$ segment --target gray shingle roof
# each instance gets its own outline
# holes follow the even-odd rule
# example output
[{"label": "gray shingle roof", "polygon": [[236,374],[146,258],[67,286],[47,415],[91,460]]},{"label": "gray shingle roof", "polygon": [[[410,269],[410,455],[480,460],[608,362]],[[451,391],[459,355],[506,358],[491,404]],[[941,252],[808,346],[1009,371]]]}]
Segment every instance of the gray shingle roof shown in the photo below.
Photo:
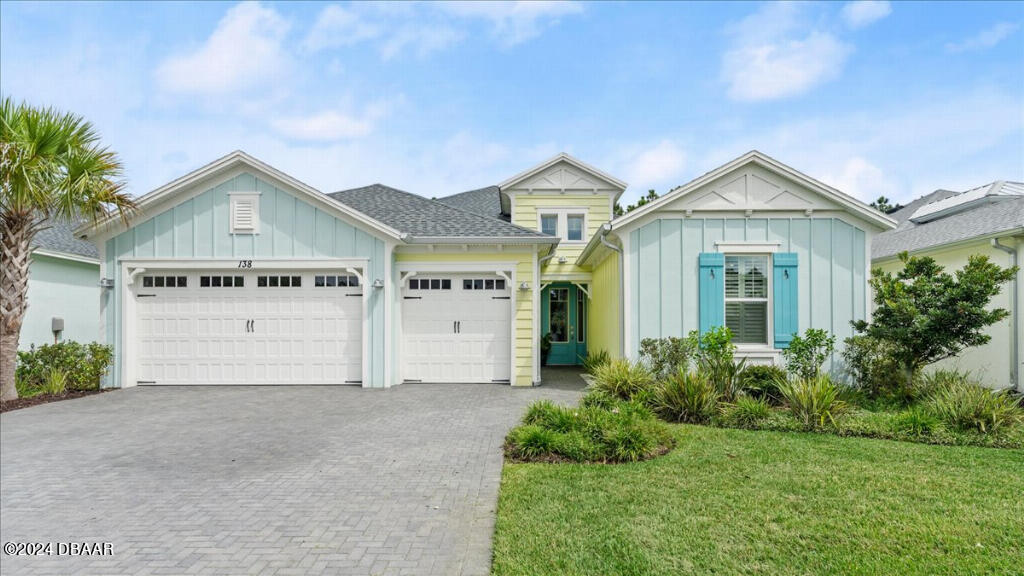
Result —
[{"label": "gray shingle roof", "polygon": [[[872,259],[891,257],[903,251],[913,251],[1000,233],[1024,230],[1024,195],[1013,195],[988,203],[982,203],[953,214],[926,222],[916,223],[909,219],[922,206],[948,198],[962,193],[946,190],[938,190],[915,200],[890,216],[898,221],[898,228],[876,235],[872,241]],[[1020,187],[1020,183],[1006,183],[1013,187]],[[989,186],[996,186],[1003,183],[997,182]]]},{"label": "gray shingle roof", "polygon": [[494,185],[456,194],[437,199],[437,201],[447,205],[478,214],[502,219],[507,221],[508,217],[502,214],[500,199],[500,188]]},{"label": "gray shingle roof", "polygon": [[50,221],[47,228],[37,233],[33,241],[33,246],[39,249],[91,258],[98,258],[98,251],[95,245],[89,242],[81,240],[75,237],[73,231],[83,222]]},{"label": "gray shingle roof", "polygon": [[482,215],[380,184],[330,193],[332,198],[403,233],[418,237],[511,237],[525,239],[555,239],[551,236],[506,222],[497,218]]}]

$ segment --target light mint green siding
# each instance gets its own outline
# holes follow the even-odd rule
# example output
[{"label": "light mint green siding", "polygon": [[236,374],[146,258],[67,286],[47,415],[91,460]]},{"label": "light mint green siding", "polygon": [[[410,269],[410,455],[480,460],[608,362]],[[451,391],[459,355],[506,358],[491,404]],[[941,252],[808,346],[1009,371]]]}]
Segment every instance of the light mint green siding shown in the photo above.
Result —
[{"label": "light mint green siding", "polygon": [[801,332],[810,327],[823,328],[835,334],[839,343],[853,333],[849,321],[865,317],[866,264],[865,260],[866,240],[864,231],[840,219],[832,218],[706,218],[663,218],[649,223],[630,233],[630,281],[632,285],[630,354],[635,355],[643,338],[679,336],[698,329],[699,316],[698,283],[698,257],[701,252],[716,252],[716,242],[778,242],[780,252],[792,252],[798,255],[798,288],[799,328]]},{"label": "light mint green siding", "polygon": [[19,339],[19,349],[25,350],[33,345],[54,344],[51,321],[53,317],[63,318],[65,329],[61,336],[62,341],[72,340],[80,342],[101,341],[99,324],[100,312],[99,265],[50,257],[36,253],[32,257],[29,273],[28,292],[28,308],[24,317]]},{"label": "light mint green siding", "polygon": [[[181,259],[185,268],[192,259],[278,259],[369,258],[366,289],[370,291],[369,303],[368,358],[364,359],[369,365],[370,386],[384,386],[384,301],[380,291],[368,287],[376,279],[383,279],[385,268],[384,241],[248,173],[244,173],[160,213],[139,221],[131,228],[107,241],[105,245],[107,276],[115,280],[115,289],[106,291],[103,297],[107,302],[105,319],[108,342],[114,342],[116,367],[109,385],[120,386],[122,338],[119,300],[123,283],[119,262],[124,259],[143,258]],[[229,192],[254,190],[260,192],[260,233],[256,235],[233,235],[229,233]]]}]

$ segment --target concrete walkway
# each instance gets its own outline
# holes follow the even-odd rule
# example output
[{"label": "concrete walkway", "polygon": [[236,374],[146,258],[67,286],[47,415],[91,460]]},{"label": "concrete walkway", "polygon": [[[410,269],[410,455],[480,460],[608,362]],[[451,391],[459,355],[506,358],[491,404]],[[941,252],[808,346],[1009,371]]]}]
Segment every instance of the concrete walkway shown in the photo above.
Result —
[{"label": "concrete walkway", "polygon": [[552,374],[549,385],[525,390],[496,385],[405,385],[382,391],[347,387],[210,387],[136,388],[5,413],[0,418],[0,539],[4,542],[111,542],[113,556],[0,556],[2,574],[487,574],[502,460],[501,445],[508,429],[517,422],[527,404],[542,397],[569,404],[578,401],[581,381],[570,374]]}]

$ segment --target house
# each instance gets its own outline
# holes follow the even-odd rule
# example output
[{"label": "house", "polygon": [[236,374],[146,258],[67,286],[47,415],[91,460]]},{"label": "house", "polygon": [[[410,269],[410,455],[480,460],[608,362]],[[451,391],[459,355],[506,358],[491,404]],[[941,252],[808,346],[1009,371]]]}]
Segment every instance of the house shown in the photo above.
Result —
[{"label": "house", "polygon": [[540,340],[550,334],[549,364],[574,364],[598,349],[635,358],[641,337],[684,334],[691,329],[726,323],[744,339],[744,353],[772,362],[792,331],[814,325],[842,331],[848,320],[865,316],[867,260],[872,236],[895,223],[868,207],[755,151],[624,217],[612,220],[613,208],[627,183],[564,153],[495,185],[433,200],[381,184],[324,194],[244,153],[235,151],[138,199],[141,215],[127,225],[113,218],[78,231],[98,245],[104,288],[101,303],[104,335],[115,347],[115,368],[107,385],[166,384],[353,384],[380,388],[408,382],[495,382],[526,386],[541,382]]},{"label": "house", "polygon": [[778,363],[793,334],[814,327],[834,333],[839,343],[852,334],[851,321],[864,319],[869,309],[868,279],[872,237],[896,225],[890,218],[849,196],[754,150],[603,226],[578,257],[577,265],[592,268],[595,279],[594,298],[608,305],[620,298],[622,321],[600,320],[602,335],[592,339],[628,357],[636,357],[642,339],[684,335],[724,324],[732,330],[739,355],[754,363]]},{"label": "house", "polygon": [[28,284],[28,307],[24,316],[18,346],[23,351],[35,346],[69,340],[88,342],[100,340],[99,325],[100,266],[96,247],[89,242],[78,239],[74,236],[75,222],[52,221],[34,237]]},{"label": "house", "polygon": [[[1005,267],[1021,264],[1019,253],[1024,240],[1024,182],[997,181],[965,191],[938,190],[915,200],[891,215],[898,223],[897,228],[877,236],[872,247],[872,264],[891,273],[903,267],[897,258],[905,250],[912,255],[930,256],[950,272],[962,268],[970,256],[976,254],[986,255],[996,264]],[[992,306],[1010,310],[1010,317],[988,328],[991,341],[986,345],[966,350],[957,357],[939,362],[938,366],[955,367],[972,372],[988,385],[997,388],[1013,387],[1024,392],[1020,376],[1024,332],[1019,307],[1024,298],[1024,279],[1019,272],[1016,279],[991,302]]]}]

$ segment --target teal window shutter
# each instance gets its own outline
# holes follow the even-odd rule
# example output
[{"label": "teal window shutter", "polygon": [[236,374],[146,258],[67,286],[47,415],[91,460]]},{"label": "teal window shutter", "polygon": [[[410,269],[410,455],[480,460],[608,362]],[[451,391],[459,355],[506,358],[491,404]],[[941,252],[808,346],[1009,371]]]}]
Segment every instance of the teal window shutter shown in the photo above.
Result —
[{"label": "teal window shutter", "polygon": [[701,335],[712,328],[718,326],[724,326],[725,322],[724,315],[725,308],[724,297],[724,253],[699,253],[699,330]]},{"label": "teal window shutter", "polygon": [[797,269],[799,256],[795,253],[774,253],[773,258],[773,293],[774,315],[773,319],[774,348],[788,348],[794,334],[798,332],[798,278]]}]

